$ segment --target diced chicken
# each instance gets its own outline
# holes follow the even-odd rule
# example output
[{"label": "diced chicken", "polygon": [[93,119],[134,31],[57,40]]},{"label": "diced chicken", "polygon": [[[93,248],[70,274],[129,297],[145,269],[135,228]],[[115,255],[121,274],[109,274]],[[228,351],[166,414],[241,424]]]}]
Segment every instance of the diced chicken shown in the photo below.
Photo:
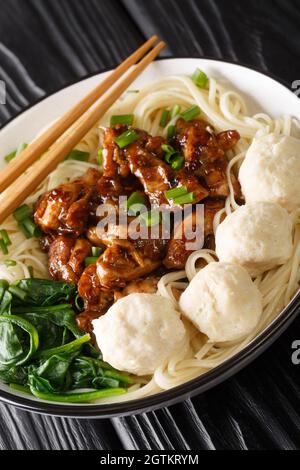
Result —
[{"label": "diced chicken", "polygon": [[52,243],[49,250],[49,271],[53,279],[70,283],[77,283],[84,269],[84,261],[87,256],[89,256],[91,249],[90,243],[84,239],[74,239],[63,236],[58,236]]},{"label": "diced chicken", "polygon": [[[164,260],[164,265],[169,269],[183,269],[192,251],[187,249],[187,243],[195,242],[196,240],[192,238],[193,233],[196,227],[196,215],[193,211],[182,223],[175,227],[173,237],[170,242],[168,247],[167,254]],[[224,208],[224,200],[219,200],[209,199],[205,201],[204,210],[204,239],[199,239],[199,244],[195,247],[193,251],[201,249],[203,246],[203,241],[207,241],[213,233],[213,226],[214,218],[217,212]],[[192,230],[191,234],[188,230]]]},{"label": "diced chicken", "polygon": [[[233,148],[237,143],[240,137],[237,131],[231,130],[223,132],[215,135],[204,120],[198,120],[187,122],[182,119],[178,119],[176,126],[176,135],[174,139],[174,145],[183,152],[185,159],[185,167],[194,174],[204,180],[210,192],[210,195],[214,197],[227,197],[229,193],[228,183],[226,173],[228,162],[225,152]],[[232,181],[234,189],[237,195],[240,195],[240,188],[236,178],[232,175]]]},{"label": "diced chicken", "polygon": [[120,289],[125,287],[128,282],[139,278],[145,276],[154,271],[161,265],[165,252],[165,240],[141,240],[134,243],[127,240],[116,240],[104,253],[97,263],[97,272],[102,286],[106,288]]},{"label": "diced chicken", "polygon": [[115,301],[119,300],[121,298],[134,293],[142,293],[155,294],[157,291],[157,285],[159,281],[159,277],[152,276],[154,277],[147,277],[144,279],[138,279],[129,283],[122,291],[115,291],[114,296]]},{"label": "diced chicken", "polygon": [[90,214],[93,213],[93,204],[96,203],[95,198],[95,192],[96,184],[101,175],[95,170],[91,169],[80,179],[62,185],[43,195],[38,201],[34,215],[35,221],[45,233],[55,231],[61,234],[71,234],[75,236],[81,235],[85,230]]}]

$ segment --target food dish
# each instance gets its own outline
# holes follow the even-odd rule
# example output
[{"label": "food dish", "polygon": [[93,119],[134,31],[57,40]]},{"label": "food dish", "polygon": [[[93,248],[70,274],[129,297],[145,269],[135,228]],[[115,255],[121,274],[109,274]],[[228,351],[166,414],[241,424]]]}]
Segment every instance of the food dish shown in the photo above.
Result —
[{"label": "food dish", "polygon": [[[193,275],[194,265],[195,265],[195,261],[194,257],[191,264],[187,269],[186,275],[187,274],[189,278]],[[248,124],[247,126],[243,126],[246,128],[239,129],[240,133],[245,135],[245,139],[249,139],[249,135],[250,133]],[[165,278],[163,282],[161,282],[160,289],[163,291],[168,289],[168,285],[170,277],[169,278]],[[211,260],[215,260],[214,259],[211,252],[201,252],[201,256],[205,256],[206,260],[209,260],[211,256]],[[194,377],[195,376],[199,374],[199,370],[195,371],[195,375],[193,375],[194,371],[190,376],[190,371],[188,371],[188,374],[185,380]],[[231,192],[231,200],[228,200],[230,204],[234,205],[235,203],[232,198],[233,192]],[[183,273],[182,272],[177,280],[177,282],[179,281],[181,282],[183,277]],[[146,128],[146,130],[150,130],[149,127],[147,129],[147,124],[137,126]],[[80,165],[78,162],[78,167],[80,166],[82,172],[82,169],[85,165],[80,162]],[[129,98],[133,101],[137,98],[133,95]],[[287,126],[287,120],[282,122],[283,126]],[[73,161],[72,168],[73,171],[76,165],[77,167],[77,162],[75,166]],[[224,128],[220,127],[220,130],[225,130],[226,128],[230,128],[230,126]],[[70,166],[70,162],[66,162],[65,166],[68,167],[69,164]],[[205,103],[202,103],[202,109],[206,108],[205,107]],[[183,287],[183,284],[179,285],[177,283],[177,287]],[[152,135],[157,133],[155,131],[154,133],[152,129],[151,131]],[[45,188],[41,188],[41,193],[43,193]],[[228,351],[229,353],[229,358],[232,353],[232,351]],[[81,144],[83,145],[87,145],[87,141]],[[174,381],[176,383],[171,383],[171,387],[172,385],[176,385],[178,384]],[[162,108],[162,106],[160,102],[160,111]],[[163,377],[162,380],[166,380],[166,377]],[[122,114],[126,113],[123,110],[121,114]],[[34,199],[36,200],[36,195],[34,195]],[[170,379],[168,377],[165,383]],[[254,336],[254,338],[257,334],[257,331]],[[205,344],[206,347],[208,347],[208,344]],[[164,388],[169,388],[168,385]],[[123,101],[122,106],[124,106],[124,102]],[[216,124],[213,122],[211,122],[211,124]],[[174,103],[174,97],[173,99],[173,105]],[[144,112],[142,116],[145,116]],[[81,148],[82,151],[85,148]],[[235,154],[231,156],[235,157]],[[239,349],[240,345],[239,343],[238,347]],[[182,381],[178,383],[180,383],[184,380],[180,379]],[[259,328],[258,332],[261,331]],[[278,120],[277,124],[277,126],[279,122]],[[96,143],[96,147],[97,149],[97,145]],[[171,282],[175,282],[173,281],[171,280]],[[209,346],[211,347],[211,343]],[[248,338],[247,343],[249,340]],[[117,111],[112,111],[115,112]],[[235,161],[237,160],[236,158]],[[169,259],[170,261],[170,256]],[[12,268],[11,271],[12,273]],[[272,311],[271,314],[273,313]]]}]

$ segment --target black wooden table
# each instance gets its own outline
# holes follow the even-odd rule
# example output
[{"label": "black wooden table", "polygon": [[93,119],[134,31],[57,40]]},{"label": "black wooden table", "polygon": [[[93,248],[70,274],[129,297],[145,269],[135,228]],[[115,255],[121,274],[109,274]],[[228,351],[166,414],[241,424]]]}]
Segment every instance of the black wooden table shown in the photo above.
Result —
[{"label": "black wooden table", "polygon": [[[249,0],[241,2],[234,0],[0,0],[0,79],[6,80],[8,92],[8,106],[0,106],[0,124],[46,94],[86,75],[115,65],[154,32],[167,41],[168,49],[163,53],[167,56],[205,56],[228,59],[258,67],[263,71],[276,75],[289,85],[300,76],[300,0]],[[99,421],[78,420],[45,417],[24,412],[10,406],[0,404],[0,449],[162,449],[300,449],[300,366],[294,366],[291,361],[291,343],[300,337],[299,318],[271,349],[232,379],[203,395],[174,407],[133,417]]]}]

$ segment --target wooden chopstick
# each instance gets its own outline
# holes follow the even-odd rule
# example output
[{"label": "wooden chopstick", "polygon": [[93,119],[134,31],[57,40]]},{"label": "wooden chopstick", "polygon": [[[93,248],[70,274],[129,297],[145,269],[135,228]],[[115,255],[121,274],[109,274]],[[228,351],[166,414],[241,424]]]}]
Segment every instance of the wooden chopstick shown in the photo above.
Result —
[{"label": "wooden chopstick", "polygon": [[160,42],[157,46],[144,57],[125,77],[118,85],[88,111],[85,114],[74,126],[67,135],[55,144],[49,151],[46,158],[39,160],[31,169],[30,173],[20,181],[14,192],[8,194],[1,200],[0,215],[0,224],[21,204],[56,167],[80,141],[114,103],[126,90],[130,85],[157,56],[165,46],[165,42]]},{"label": "wooden chopstick", "polygon": [[62,117],[23,151],[20,155],[10,162],[4,170],[0,171],[0,192],[4,191],[18,177],[41,156],[44,152],[48,150],[51,145],[94,104],[128,69],[144,56],[145,53],[154,45],[157,40],[157,36],[153,36],[123,62],[102,82],[78,103],[74,106]]}]

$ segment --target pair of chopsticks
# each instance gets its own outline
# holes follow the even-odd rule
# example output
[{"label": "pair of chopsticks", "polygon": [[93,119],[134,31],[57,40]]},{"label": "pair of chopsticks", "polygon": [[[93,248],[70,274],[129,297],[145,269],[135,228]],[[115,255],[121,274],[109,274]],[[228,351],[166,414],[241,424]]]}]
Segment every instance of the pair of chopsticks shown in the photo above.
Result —
[{"label": "pair of chopsticks", "polygon": [[[157,37],[153,36],[122,63],[101,83],[23,151],[20,155],[10,162],[6,168],[0,172],[0,193],[6,189],[32,165],[31,171],[22,179],[12,194],[8,194],[0,203],[0,224],[4,221],[38,186],[74,148],[132,83],[159,54],[165,46],[165,42],[160,42],[151,50],[152,46],[157,42]],[[107,91],[136,63],[138,64],[109,92]],[[45,151],[49,151],[45,158],[37,161]],[[147,52],[149,53],[143,58]]]}]

